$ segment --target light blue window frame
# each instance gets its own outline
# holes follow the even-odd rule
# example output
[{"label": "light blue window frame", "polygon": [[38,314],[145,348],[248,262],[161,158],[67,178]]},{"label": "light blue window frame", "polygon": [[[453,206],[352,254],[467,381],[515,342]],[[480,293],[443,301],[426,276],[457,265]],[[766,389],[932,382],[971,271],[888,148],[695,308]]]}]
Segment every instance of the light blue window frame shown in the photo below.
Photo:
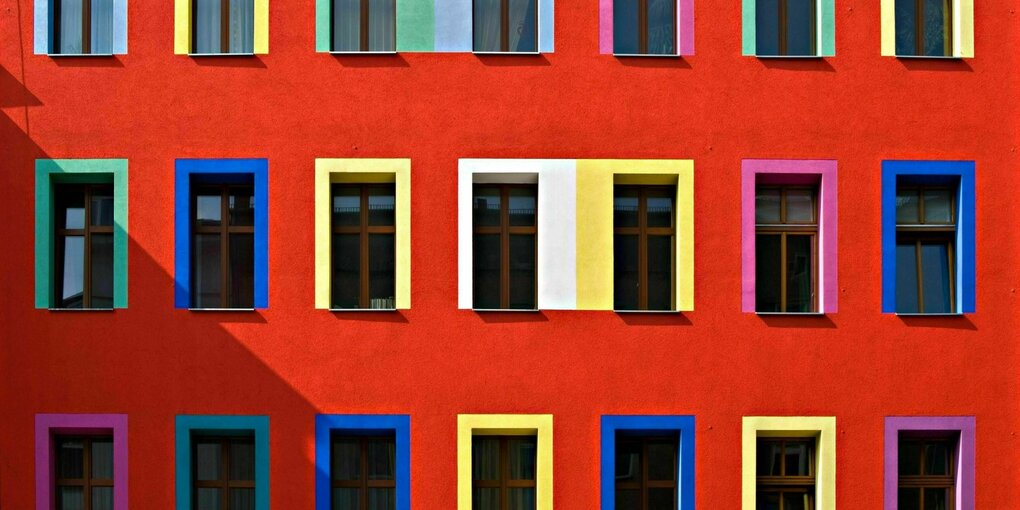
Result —
[{"label": "light blue window frame", "polygon": [[[34,0],[33,36],[34,40],[34,53],[38,55],[60,55],[54,45],[54,37],[53,30],[55,26],[53,15],[55,11],[53,5],[55,0]],[[112,55],[127,54],[127,0],[112,0]],[[100,56],[105,54],[94,53],[86,56]]]}]

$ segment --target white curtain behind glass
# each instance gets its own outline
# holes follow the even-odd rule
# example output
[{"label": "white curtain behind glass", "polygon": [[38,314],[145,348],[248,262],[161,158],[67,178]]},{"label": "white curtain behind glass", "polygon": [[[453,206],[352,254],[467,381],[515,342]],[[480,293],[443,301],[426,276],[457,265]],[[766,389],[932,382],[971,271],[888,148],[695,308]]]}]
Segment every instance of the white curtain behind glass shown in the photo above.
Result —
[{"label": "white curtain behind glass", "polygon": [[59,44],[59,53],[64,54],[82,54],[82,0],[63,0],[60,4],[60,12],[58,42]]},{"label": "white curtain behind glass", "polygon": [[529,52],[536,51],[536,15],[535,0],[509,0],[509,32],[508,36],[509,42],[508,51]]},{"label": "white curtain behind glass", "polygon": [[474,0],[474,22],[473,26],[474,38],[474,51],[500,51],[500,0]]},{"label": "white curtain behind glass", "polygon": [[113,0],[92,0],[91,7],[92,18],[91,21],[91,53],[109,54],[113,52]]},{"label": "white curtain behind glass", "polygon": [[335,0],[333,14],[333,51],[360,51],[360,0]]},{"label": "white curtain behind glass", "polygon": [[369,0],[369,51],[395,51],[395,0]]},{"label": "white curtain behind glass", "polygon": [[229,53],[253,53],[254,17],[254,9],[253,0],[230,0],[230,14],[229,25],[230,29],[229,48]]},{"label": "white curtain behind glass", "polygon": [[195,10],[195,24],[193,28],[195,45],[194,49],[195,53],[221,53],[221,7],[220,0],[195,0],[194,6]]}]

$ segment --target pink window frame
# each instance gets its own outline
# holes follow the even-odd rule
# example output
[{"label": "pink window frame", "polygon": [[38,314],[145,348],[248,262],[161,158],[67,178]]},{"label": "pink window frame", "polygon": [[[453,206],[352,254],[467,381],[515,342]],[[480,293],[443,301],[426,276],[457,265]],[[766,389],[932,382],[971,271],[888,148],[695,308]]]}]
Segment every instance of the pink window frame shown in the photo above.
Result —
[{"label": "pink window frame", "polygon": [[126,414],[37,414],[35,421],[35,440],[36,510],[52,510],[54,506],[55,456],[53,435],[113,435],[113,446],[114,510],[128,510],[128,446],[127,431],[128,419]]},{"label": "pink window frame", "polygon": [[[685,56],[694,56],[694,0],[675,0],[677,9],[677,51],[676,55]],[[614,0],[599,0],[599,45],[601,54],[614,54]]]}]

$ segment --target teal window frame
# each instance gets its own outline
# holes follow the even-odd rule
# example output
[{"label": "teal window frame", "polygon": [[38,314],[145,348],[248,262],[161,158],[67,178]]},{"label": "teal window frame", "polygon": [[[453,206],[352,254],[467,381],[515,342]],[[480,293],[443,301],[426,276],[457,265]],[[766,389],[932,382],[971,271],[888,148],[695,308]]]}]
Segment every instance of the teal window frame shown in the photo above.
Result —
[{"label": "teal window frame", "polygon": [[757,55],[757,25],[756,8],[757,0],[742,0],[742,55],[747,56],[753,56],[769,58],[814,58],[835,56],[835,0],[817,0],[817,42],[815,55]]},{"label": "teal window frame", "polygon": [[269,454],[269,417],[264,415],[177,415],[175,421],[175,462],[176,484],[175,491],[176,499],[175,510],[192,510],[192,489],[193,485],[192,458],[192,443],[194,436],[204,434],[225,436],[236,435],[250,435],[254,438],[255,452],[255,510],[269,510]]}]

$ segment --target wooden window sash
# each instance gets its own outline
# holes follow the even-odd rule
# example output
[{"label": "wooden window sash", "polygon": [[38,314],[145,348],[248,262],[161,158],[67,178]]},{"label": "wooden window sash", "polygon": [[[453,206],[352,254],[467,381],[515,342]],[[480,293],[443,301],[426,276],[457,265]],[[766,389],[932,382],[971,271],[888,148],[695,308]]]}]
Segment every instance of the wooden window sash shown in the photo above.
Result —
[{"label": "wooden window sash", "polygon": [[[915,51],[917,56],[922,56],[926,55],[925,40],[925,23],[924,4],[925,0],[914,0],[915,4],[915,29],[916,33],[915,42]],[[943,0],[944,11],[943,20],[944,41],[943,48],[943,56],[951,56],[953,51],[953,0]]]},{"label": "wooden window sash", "polygon": [[[914,488],[919,489],[919,500],[920,508],[924,508],[925,489],[945,489],[947,493],[947,510],[955,510],[956,472],[956,465],[958,440],[952,437],[927,437],[918,439],[905,439],[901,443],[911,443],[919,445],[919,469],[922,473],[907,475],[898,474],[898,488]],[[947,453],[947,475],[929,475],[923,474],[927,460],[927,451],[926,446],[940,444],[945,446]]]},{"label": "wooden window sash", "polygon": [[[510,256],[509,251],[511,235],[532,235],[537,237],[538,219],[539,210],[537,185],[529,184],[485,184],[484,187],[494,187],[499,189],[500,195],[500,226],[481,226],[473,225],[473,235],[500,235],[500,309],[510,309]],[[509,189],[523,189],[534,190],[535,202],[535,224],[527,226],[511,226],[509,218]],[[536,279],[534,286],[535,292],[533,299],[536,309],[538,305],[537,295],[538,289],[537,281],[538,265],[538,245],[536,237],[535,247]]]},{"label": "wooden window sash", "polygon": [[[396,488],[396,479],[369,480],[368,457],[368,444],[372,441],[386,441],[395,443],[395,436],[348,436],[333,433],[331,437],[331,467],[333,454],[332,445],[339,439],[357,439],[359,447],[359,478],[355,480],[336,480],[330,472],[331,488],[349,488],[358,489],[359,497],[359,510],[368,510],[368,489],[383,488],[381,489]],[[332,501],[335,496],[332,491],[330,497]]]},{"label": "wooden window sash", "polygon": [[[92,478],[92,443],[97,440],[103,440],[112,441],[112,436],[56,436],[53,442],[66,441],[81,441],[83,445],[83,465],[82,470],[83,478],[78,479],[54,478],[54,501],[60,501],[60,487],[82,487],[84,510],[92,510],[92,488],[114,487],[114,479],[108,479]],[[90,222],[87,217],[86,225]]]},{"label": "wooden window sash", "polygon": [[[92,0],[82,0],[82,12],[81,29],[82,33],[81,42],[81,54],[91,54],[91,22]],[[54,53],[58,53],[60,46],[61,16],[62,4],[62,0],[57,0],[52,3],[54,11],[53,16],[54,24],[53,37]]]},{"label": "wooden window sash", "polygon": [[[779,36],[778,55],[788,55],[788,43],[789,27],[787,22],[788,6],[788,0],[778,0],[779,17],[778,38]],[[810,54],[813,55],[817,54],[817,20],[818,0],[812,0],[810,4],[811,6],[810,40],[811,40]]]},{"label": "wooden window sash", "polygon": [[658,186],[646,186],[616,185],[614,189],[638,191],[638,227],[618,227],[614,225],[614,235],[638,235],[638,305],[637,310],[648,310],[648,294],[649,290],[648,269],[649,263],[648,246],[650,237],[672,237],[670,282],[671,292],[670,308],[675,308],[676,292],[676,265],[675,261],[676,243],[676,199],[673,198],[673,208],[671,215],[670,227],[648,227],[648,194],[650,190],[671,189],[672,193],[670,197],[675,197],[675,188]]},{"label": "wooden window sash", "polygon": [[[511,28],[509,25],[509,20],[510,0],[500,0],[500,52],[510,52],[509,43],[509,36]],[[538,3],[537,0],[531,10],[537,22],[538,14]],[[537,49],[537,29],[536,31],[536,47]],[[360,0],[363,2],[367,2],[367,0]],[[536,30],[538,25],[536,24]]]},{"label": "wooden window sash", "polygon": [[[918,206],[918,218],[917,223],[897,223],[897,245],[906,244],[901,241],[909,241],[915,243],[915,268],[917,279],[917,287],[918,313],[925,313],[923,278],[922,246],[926,244],[945,244],[947,252],[949,289],[951,309],[956,310],[955,253],[956,224],[957,220],[956,198],[953,187],[943,186],[899,186],[896,191],[912,191],[917,194]],[[949,191],[950,203],[949,201],[950,219],[949,223],[928,223],[925,208],[925,193],[929,190]]]},{"label": "wooden window sash", "polygon": [[[220,238],[220,289],[220,308],[230,308],[230,269],[231,265],[230,254],[230,234],[249,234],[254,235],[255,230],[254,225],[230,225],[229,199],[231,191],[249,189],[255,190],[251,185],[205,185],[195,188],[192,197],[192,222],[193,227],[192,238],[193,245],[199,234],[218,234]],[[197,214],[197,197],[201,195],[212,195],[214,191],[218,191],[220,195],[220,224],[216,226],[207,226],[199,225]],[[196,259],[194,251],[191,255],[192,267],[196,266]]]},{"label": "wooden window sash", "polygon": [[[813,186],[757,186],[756,193],[763,190],[780,190],[780,218],[779,223],[756,223],[756,234],[775,235],[780,235],[780,260],[782,261],[780,269],[780,312],[785,314],[788,310],[788,236],[811,236],[811,280],[810,285],[812,290],[811,307],[811,312],[816,312],[818,308],[819,290],[818,268],[819,262],[818,249],[819,211],[818,188]],[[788,219],[787,208],[787,193],[791,190],[807,190],[812,192],[812,220],[808,222],[792,222]]]},{"label": "wooden window sash", "polygon": [[113,234],[113,226],[92,226],[92,197],[96,192],[108,191],[112,194],[112,186],[105,184],[86,184],[78,186],[66,186],[58,187],[59,192],[64,193],[76,192],[80,190],[84,197],[84,210],[83,229],[54,228],[57,239],[56,248],[57,278],[54,279],[55,294],[58,305],[62,305],[62,288],[64,272],[64,248],[67,237],[83,237],[83,275],[82,308],[86,309],[91,308],[92,294],[91,269],[92,234]]},{"label": "wooden window sash", "polygon": [[[255,448],[254,439],[250,437],[218,436],[195,436],[192,441],[192,505],[197,506],[199,488],[211,488],[219,490],[220,498],[220,510],[229,510],[231,501],[231,489],[256,489],[256,482],[252,480],[234,480],[230,477],[231,455],[231,449],[233,445],[250,444]],[[215,480],[197,480],[197,468],[198,462],[197,447],[198,443],[217,443],[220,448],[220,463],[219,478]]]},{"label": "wooden window sash", "polygon": [[[220,0],[220,53],[226,54],[230,52],[229,42],[231,33],[230,28],[230,4],[229,0]],[[191,24],[192,28],[191,41],[191,46],[193,49],[197,47],[196,41],[198,36],[196,28],[198,25],[198,12],[196,0],[192,0],[191,11]]]},{"label": "wooden window sash", "polygon": [[[678,445],[676,438],[666,436],[638,437],[637,441],[641,447],[641,456],[640,460],[642,472],[641,480],[634,482],[615,482],[615,490],[639,490],[641,499],[640,510],[649,510],[650,490],[666,488],[675,489],[678,483],[677,476],[677,469],[675,463],[679,454]],[[653,480],[649,478],[649,446],[653,443],[668,443],[674,450],[674,463],[671,480]],[[674,510],[677,506],[676,496],[674,494]]]},{"label": "wooden window sash", "polygon": [[[472,484],[474,488],[498,488],[500,491],[499,502],[500,500],[500,510],[510,510],[509,499],[510,489],[515,488],[537,488],[537,479],[510,479],[509,440],[529,437],[527,436],[489,436],[490,439],[495,438],[499,440],[499,456],[498,460],[499,470],[499,480],[486,480],[472,479]],[[537,456],[536,458],[536,471],[537,469]]]},{"label": "wooden window sash", "polygon": [[[340,234],[359,235],[359,309],[370,309],[370,270],[371,258],[369,250],[370,234],[396,234],[395,221],[393,225],[369,225],[369,198],[371,190],[381,190],[389,192],[395,198],[395,187],[391,185],[361,184],[334,184],[331,193],[331,198],[337,196],[337,190],[344,189],[357,189],[359,193],[359,226],[343,226],[333,225],[332,199],[330,215],[331,229],[334,234]],[[396,202],[394,202],[394,212],[396,215]],[[335,249],[331,241],[331,250]]]},{"label": "wooden window sash", "polygon": [[[818,460],[817,441],[813,438],[758,438],[758,444],[780,443],[780,475],[756,476],[756,489],[758,493],[778,493],[780,497],[780,510],[784,508],[783,496],[790,491],[800,494],[807,494],[813,506],[815,494],[816,487],[816,465]],[[786,455],[785,450],[787,443],[801,443],[807,441],[814,442],[815,449],[809,459],[808,468],[809,475],[786,475]]]}]

